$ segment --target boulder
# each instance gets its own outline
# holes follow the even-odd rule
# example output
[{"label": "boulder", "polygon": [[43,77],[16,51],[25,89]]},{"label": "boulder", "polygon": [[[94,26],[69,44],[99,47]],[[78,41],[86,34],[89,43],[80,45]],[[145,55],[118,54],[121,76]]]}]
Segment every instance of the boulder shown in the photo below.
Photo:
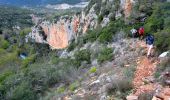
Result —
[{"label": "boulder", "polygon": [[160,55],[159,54],[159,58],[162,58],[167,57],[168,53],[169,55],[169,51],[165,52]]},{"label": "boulder", "polygon": [[131,96],[127,96],[126,99],[129,100],[138,100],[138,96],[130,95]]}]

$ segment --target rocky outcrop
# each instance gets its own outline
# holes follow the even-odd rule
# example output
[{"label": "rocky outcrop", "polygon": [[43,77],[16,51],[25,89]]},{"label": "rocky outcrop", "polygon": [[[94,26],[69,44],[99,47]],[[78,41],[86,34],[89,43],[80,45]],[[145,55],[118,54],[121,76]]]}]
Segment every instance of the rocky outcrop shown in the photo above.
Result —
[{"label": "rocky outcrop", "polygon": [[[89,29],[93,29],[97,27],[98,21],[97,11],[96,10],[98,9],[95,9],[97,5],[97,1],[96,3],[92,5],[88,11],[89,12],[85,14],[85,13],[83,10],[81,14],[72,16],[64,16],[60,17],[58,21],[55,23],[51,23],[47,21],[44,21],[40,22],[36,20],[36,22],[34,22],[38,25],[32,29],[32,32],[26,37],[30,37],[39,43],[48,43],[52,48],[53,49],[59,49],[66,48],[71,40],[74,39],[80,35],[84,34]],[[118,8],[116,12],[115,17],[120,17],[122,16],[121,11],[122,9],[124,12],[125,17],[129,17],[131,13],[134,1],[132,0],[120,0],[119,8]],[[108,16],[104,16],[102,23],[100,23],[102,27],[106,26],[110,21],[109,16],[114,14],[109,14]],[[113,3],[113,5],[115,1],[111,0],[103,0],[102,3],[104,3],[108,4]],[[44,34],[46,38],[44,40],[43,35],[43,34],[40,33],[39,28],[37,28],[37,26],[42,28],[42,31],[46,34]],[[34,16],[33,15],[33,19],[40,19]],[[100,7],[103,9],[105,8]],[[113,6],[115,6],[114,4]],[[112,13],[111,11],[110,13]]]},{"label": "rocky outcrop", "polygon": [[[66,48],[71,40],[74,39],[80,35],[86,33],[86,32],[90,27],[90,29],[94,29],[96,27],[97,23],[97,15],[95,13],[94,8],[91,8],[88,14],[86,16],[84,12],[83,11],[80,15],[70,16],[64,16],[60,17],[58,21],[55,23],[51,23],[47,21],[43,21],[39,24],[36,26],[32,28],[32,32],[27,35],[27,39],[29,37],[35,40],[35,42],[42,43],[48,43],[51,47],[53,49],[61,49]],[[41,27],[43,32],[46,34],[43,34],[47,37],[45,40],[40,32],[39,27]]]},{"label": "rocky outcrop", "polygon": [[122,7],[125,17],[126,18],[130,16],[133,8],[134,3],[135,5],[135,0],[119,0],[121,1],[120,6]]}]

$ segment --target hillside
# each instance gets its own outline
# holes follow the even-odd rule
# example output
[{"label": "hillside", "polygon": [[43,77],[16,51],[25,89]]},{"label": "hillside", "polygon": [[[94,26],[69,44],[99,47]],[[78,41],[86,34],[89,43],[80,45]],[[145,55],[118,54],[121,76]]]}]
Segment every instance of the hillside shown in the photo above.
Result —
[{"label": "hillside", "polygon": [[[168,100],[170,97],[170,44],[170,2],[165,0],[158,1],[150,0],[90,0],[89,4],[83,11],[69,14],[57,15],[55,17],[47,18],[44,15],[40,16],[35,13],[31,15],[31,22],[34,25],[28,26],[23,23],[28,21],[26,18],[30,19],[29,12],[21,10],[21,12],[27,12],[24,16],[16,10],[13,11],[5,9],[7,14],[2,11],[2,14],[8,15],[10,17],[2,17],[2,22],[7,20],[16,14],[19,17],[13,17],[15,18],[13,23],[23,26],[21,29],[13,29],[9,32],[3,31],[7,28],[0,26],[1,29],[0,34],[0,99],[3,100]],[[145,42],[145,36],[149,33],[155,37],[153,52],[150,58],[146,56],[148,48]],[[132,28],[139,29],[142,25],[145,30],[145,35],[143,41],[137,38],[133,38],[130,31]],[[12,23],[11,27],[16,25]],[[17,32],[17,35],[12,33]]]}]

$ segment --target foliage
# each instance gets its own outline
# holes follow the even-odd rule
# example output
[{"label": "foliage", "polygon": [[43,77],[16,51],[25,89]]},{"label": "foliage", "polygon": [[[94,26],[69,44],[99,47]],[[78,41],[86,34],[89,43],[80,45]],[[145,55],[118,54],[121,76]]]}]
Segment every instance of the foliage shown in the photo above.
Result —
[{"label": "foliage", "polygon": [[72,41],[69,45],[67,49],[68,52],[69,50],[69,52],[75,49],[77,45],[75,42],[76,41]]},{"label": "foliage", "polygon": [[1,38],[0,39],[0,48],[7,49],[9,46],[10,45],[8,41]]},{"label": "foliage", "polygon": [[155,33],[155,41],[156,39],[155,44],[156,46],[158,51],[161,52],[165,51],[170,50],[170,29],[166,29],[168,30],[165,30]]},{"label": "foliage", "polygon": [[157,46],[157,50],[160,52],[163,52],[170,49],[170,41],[169,43],[170,39],[169,36],[170,30],[169,30],[170,28],[168,22],[169,24],[168,18],[169,20],[170,8],[170,3],[164,2],[162,3],[156,3],[153,7],[153,12],[151,16],[147,19],[144,26],[145,28],[146,33],[150,33],[154,35],[155,37],[155,45]]},{"label": "foliage", "polygon": [[65,91],[65,87],[63,86],[58,88],[57,89],[57,93],[63,93]]},{"label": "foliage", "polygon": [[28,27],[32,25],[33,25],[32,20],[30,14],[33,12],[28,10],[15,7],[1,6],[0,9],[0,26],[2,29],[9,28],[11,29],[13,26],[27,27],[26,26]]},{"label": "foliage", "polygon": [[83,39],[83,43],[92,42],[96,41],[100,35],[101,30],[102,32],[102,27],[101,26],[97,26],[96,29],[90,30],[89,29],[85,35],[84,35]]},{"label": "foliage", "polygon": [[13,62],[17,60],[17,53],[15,52],[11,53],[6,53],[8,54],[1,55],[0,62],[0,66],[5,64],[9,64],[7,63],[11,62],[15,63]]},{"label": "foliage", "polygon": [[23,67],[27,67],[27,66],[35,61],[36,55],[31,55],[33,56],[28,57],[22,61],[22,65]]},{"label": "foliage", "polygon": [[132,88],[132,81],[130,81],[126,78],[122,78],[124,79],[116,79],[114,80],[112,88],[111,87],[108,91],[108,94],[115,94],[115,96],[120,98],[121,99],[127,98],[125,97],[128,95]]},{"label": "foliage", "polygon": [[111,48],[104,48],[100,53],[98,57],[97,56],[97,61],[100,63],[104,63],[102,62],[107,61],[112,60],[113,56],[112,51],[113,53],[113,49]]},{"label": "foliage", "polygon": [[80,83],[77,81],[73,83],[69,86],[70,91],[74,91],[76,88],[80,86]]},{"label": "foliage", "polygon": [[121,30],[124,26],[124,22],[120,19],[118,20],[112,22],[111,21],[109,25],[105,27],[101,30],[99,38],[98,37],[99,42],[103,43],[112,42],[113,37],[116,32]]},{"label": "foliage", "polygon": [[132,80],[134,75],[135,69],[136,69],[135,66],[131,66],[130,68],[128,67],[123,70],[124,76]]},{"label": "foliage", "polygon": [[89,71],[90,73],[94,73],[98,70],[97,69],[96,67],[92,67]]},{"label": "foliage", "polygon": [[29,28],[25,28],[20,31],[20,36],[24,36],[28,34],[30,31],[31,33],[31,29]]},{"label": "foliage", "polygon": [[11,98],[8,99],[15,100],[37,100],[37,98],[34,91],[32,91],[30,85],[27,83],[24,82],[22,83],[14,89],[12,94]]},{"label": "foliage", "polygon": [[90,54],[91,55],[89,50],[85,50],[87,49],[76,52],[74,56],[75,56],[75,60],[80,62],[85,61],[87,61],[88,64],[92,63],[90,62],[91,60]]},{"label": "foliage", "polygon": [[8,71],[4,72],[4,73],[0,75],[0,83],[1,83],[8,77],[14,73],[11,71]]}]

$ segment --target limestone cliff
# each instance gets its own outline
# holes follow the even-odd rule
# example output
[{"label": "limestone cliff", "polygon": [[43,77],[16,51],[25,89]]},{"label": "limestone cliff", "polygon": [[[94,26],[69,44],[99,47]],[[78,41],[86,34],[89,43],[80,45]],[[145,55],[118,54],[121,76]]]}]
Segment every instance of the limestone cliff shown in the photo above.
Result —
[{"label": "limestone cliff", "polygon": [[[101,25],[103,27],[107,25],[110,21],[111,20],[113,20],[111,16],[110,18],[111,14],[115,19],[115,17],[118,18],[123,16],[124,14],[126,19],[128,17],[129,17],[131,13],[134,1],[135,0],[121,0],[117,3],[116,4],[114,0],[107,0],[97,1],[94,3],[91,2],[94,0],[91,0],[89,4],[81,13],[82,14],[71,16],[64,16],[60,17],[58,21],[55,23],[51,23],[47,21],[43,21],[39,24],[37,25],[38,27],[34,27],[32,30],[32,31],[28,36],[35,40],[36,42],[41,43],[48,43],[52,48],[53,49],[59,49],[66,48],[71,40],[85,33],[88,29],[92,29],[96,28],[97,25]],[[114,5],[111,5],[110,4],[111,8],[109,8],[109,14],[107,14],[103,15],[103,10],[107,9],[108,11],[107,5],[108,7],[110,3]],[[105,18],[103,18],[101,23],[98,23],[98,16],[102,16]],[[41,35],[38,28],[41,27],[45,34]],[[45,35],[46,39],[42,38],[43,36],[44,35]],[[110,9],[114,9],[115,10],[110,10]],[[123,13],[121,12],[123,9]]]}]

